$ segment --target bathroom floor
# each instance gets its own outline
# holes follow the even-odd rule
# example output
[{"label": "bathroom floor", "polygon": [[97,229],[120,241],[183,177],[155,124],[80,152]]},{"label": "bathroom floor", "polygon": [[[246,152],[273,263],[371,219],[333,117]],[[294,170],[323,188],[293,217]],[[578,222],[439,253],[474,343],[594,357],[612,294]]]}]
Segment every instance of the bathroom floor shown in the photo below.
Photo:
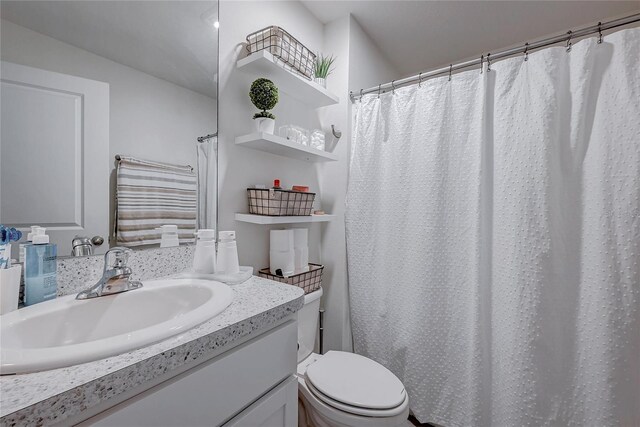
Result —
[{"label": "bathroom floor", "polygon": [[407,421],[407,427],[437,427],[433,425],[428,423],[421,423],[412,415],[410,415]]}]

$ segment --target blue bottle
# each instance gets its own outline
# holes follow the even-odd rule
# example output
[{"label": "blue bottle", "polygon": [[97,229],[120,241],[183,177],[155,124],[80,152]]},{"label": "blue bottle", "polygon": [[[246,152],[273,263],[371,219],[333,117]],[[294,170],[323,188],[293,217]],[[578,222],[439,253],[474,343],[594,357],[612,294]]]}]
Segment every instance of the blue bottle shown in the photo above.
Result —
[{"label": "blue bottle", "polygon": [[57,294],[57,245],[49,243],[49,237],[45,233],[45,229],[41,228],[33,238],[32,244],[25,247],[25,306],[31,305],[56,298]]}]

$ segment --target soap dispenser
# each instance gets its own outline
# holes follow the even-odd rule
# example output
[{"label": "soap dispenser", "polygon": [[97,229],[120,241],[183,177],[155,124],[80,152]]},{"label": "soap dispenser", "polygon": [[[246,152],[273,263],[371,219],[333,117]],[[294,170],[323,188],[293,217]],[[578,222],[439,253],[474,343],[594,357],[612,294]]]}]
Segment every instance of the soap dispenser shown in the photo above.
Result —
[{"label": "soap dispenser", "polygon": [[25,247],[25,267],[24,271],[25,289],[25,305],[27,306],[48,300],[56,298],[57,294],[57,245],[49,243],[49,236],[45,235],[46,228],[38,228],[32,238],[32,244]]},{"label": "soap dispenser", "polygon": [[160,246],[161,248],[170,247],[179,247],[178,226],[176,225],[163,225],[155,229],[161,232],[161,241]]},{"label": "soap dispenser", "polygon": [[195,234],[197,238],[193,264],[193,272],[200,274],[212,274],[216,273],[216,237],[214,229],[200,229]]},{"label": "soap dispenser", "polygon": [[235,231],[219,231],[218,255],[217,264],[219,273],[226,274],[238,274],[240,271],[236,240],[235,239]]},{"label": "soap dispenser", "polygon": [[19,244],[19,255],[18,259],[20,263],[24,263],[25,259],[26,251],[26,247],[31,244],[32,244],[33,237],[41,227],[36,225],[32,225],[31,227],[31,231],[27,233],[27,241],[24,243]]}]

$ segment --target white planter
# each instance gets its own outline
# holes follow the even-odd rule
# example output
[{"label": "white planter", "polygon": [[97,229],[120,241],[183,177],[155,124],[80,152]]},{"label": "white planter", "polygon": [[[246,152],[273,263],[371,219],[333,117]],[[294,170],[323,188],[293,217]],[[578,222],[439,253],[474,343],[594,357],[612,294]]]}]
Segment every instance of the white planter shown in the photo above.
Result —
[{"label": "white planter", "polygon": [[326,88],[326,78],[316,78],[318,77],[314,78],[315,83],[319,84],[320,85],[325,88]]},{"label": "white planter", "polygon": [[275,120],[270,118],[261,118],[263,117],[254,119],[257,131],[267,133],[274,134],[275,128]]}]

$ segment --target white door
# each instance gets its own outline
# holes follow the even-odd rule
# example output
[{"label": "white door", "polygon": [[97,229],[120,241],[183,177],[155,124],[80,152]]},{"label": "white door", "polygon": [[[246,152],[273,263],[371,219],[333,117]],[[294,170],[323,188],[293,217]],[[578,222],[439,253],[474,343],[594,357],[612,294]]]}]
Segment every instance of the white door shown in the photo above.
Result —
[{"label": "white door", "polygon": [[103,253],[108,248],[109,217],[109,84],[2,61],[0,79],[1,118],[0,155],[0,223],[18,228],[25,233],[32,224],[46,227],[52,243],[58,244],[58,256],[70,255],[72,238],[76,235],[104,237],[105,243],[96,249],[96,253]]}]

